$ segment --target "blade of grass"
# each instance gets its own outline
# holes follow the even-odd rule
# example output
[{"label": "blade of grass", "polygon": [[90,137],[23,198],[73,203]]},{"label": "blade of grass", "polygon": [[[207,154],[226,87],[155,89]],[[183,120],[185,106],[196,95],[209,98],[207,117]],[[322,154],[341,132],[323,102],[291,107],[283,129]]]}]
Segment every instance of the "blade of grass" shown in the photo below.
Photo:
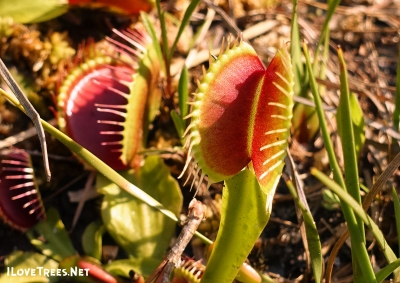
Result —
[{"label": "blade of grass", "polygon": [[179,101],[180,114],[182,121],[186,116],[188,112],[188,106],[187,102],[188,98],[188,71],[186,65],[184,65],[182,69],[178,85]]},{"label": "blade of grass", "polygon": [[182,145],[184,145],[185,140],[183,137],[184,132],[186,127],[185,124],[185,119],[184,121],[174,108],[170,111],[170,115],[174,124],[176,130],[180,139]]},{"label": "blade of grass", "polygon": [[[367,211],[375,197],[384,187],[387,181],[394,173],[400,165],[400,153],[395,156],[395,157],[389,164],[385,170],[378,178],[364,199],[362,208],[363,207],[364,211]],[[329,257],[326,269],[326,283],[330,283],[334,262],[339,250],[349,236],[349,231],[347,230],[338,240],[334,246]],[[396,282],[400,280],[400,269],[394,272],[394,278]],[[396,218],[398,215],[396,213]]]},{"label": "blade of grass", "polygon": [[317,113],[321,127],[321,130],[325,146],[331,166],[334,177],[334,179],[337,183],[343,187],[345,187],[344,184],[343,176],[335,155],[334,150],[330,137],[326,120],[324,114],[325,113],[322,106],[322,102],[320,96],[318,92],[317,84],[314,76],[312,72],[308,49],[307,45],[303,42],[303,49],[306,60],[306,66],[310,76],[310,85],[311,91],[313,95]]},{"label": "blade of grass", "polygon": [[[168,94],[168,96],[171,92],[170,86],[171,82],[170,65],[169,55],[170,51],[169,50],[168,41],[164,11],[162,11],[160,3],[160,0],[156,0],[156,6],[159,19],[161,28],[162,48],[162,54],[163,60],[165,67],[165,72],[167,85],[166,90]],[[160,40],[155,41],[158,43],[159,41]]]},{"label": "blade of grass", "polygon": [[[382,232],[376,224],[358,203],[342,188],[336,183],[327,176],[315,168],[311,168],[311,174],[313,175],[334,192],[344,202],[358,215],[367,226],[373,234],[376,240],[383,252],[388,262],[391,263],[398,259],[386,241],[382,233]],[[371,278],[375,279],[375,275],[372,277],[366,277],[365,280],[371,280]],[[367,267],[360,263],[360,266]],[[354,248],[353,245],[352,243],[352,248]]]},{"label": "blade of grass", "polygon": [[[93,166],[100,173],[126,191],[145,203],[159,211],[174,221],[179,223],[179,220],[175,214],[165,208],[163,205],[153,198],[128,181],[89,151],[74,141],[69,137],[45,121],[41,120],[42,125],[44,129],[84,160]],[[13,104],[25,113],[25,111],[21,104],[12,96],[0,88],[0,94],[4,95]],[[197,231],[195,235],[207,244],[211,244],[213,242]]]},{"label": "blade of grass", "polygon": [[[336,183],[346,191],[346,188],[341,171],[334,152],[322,106],[322,102],[319,94],[317,84],[313,74],[307,46],[304,42],[303,49],[306,60],[306,64],[310,79],[310,85],[316,107],[317,114],[319,119],[320,125],[325,147],[326,148],[334,177]],[[345,202],[341,201],[341,205],[344,216],[348,224],[349,230],[351,235],[352,251],[354,251],[353,256],[353,261],[357,261],[360,266],[363,266],[362,270],[364,277],[364,282],[376,282],[370,278],[375,278],[365,245],[363,244],[361,232],[358,228],[357,222],[353,210]]]},{"label": "blade of grass", "polygon": [[[362,109],[359,103],[357,98],[353,92],[350,92],[350,110],[352,122],[354,137],[354,144],[356,152],[357,159],[360,155],[362,147],[365,141],[365,135],[364,126],[365,126],[363,114]],[[342,131],[342,125],[343,121],[340,121],[343,119],[341,111],[343,108],[339,102],[339,106],[337,110],[336,116],[338,133],[341,138],[347,140],[347,136]],[[361,189],[363,189],[363,185],[360,184]],[[368,189],[364,186],[364,188]]]},{"label": "blade of grass", "polygon": [[166,73],[165,67],[165,63],[163,59],[163,56],[162,51],[160,46],[158,37],[157,36],[153,25],[148,17],[147,13],[141,12],[141,17],[143,21],[143,23],[147,32],[151,38],[158,58],[161,65],[161,68],[164,74]]},{"label": "blade of grass", "polygon": [[340,4],[341,0],[331,0],[329,1],[328,2],[328,8],[327,13],[318,42],[317,42],[315,55],[313,63],[313,75],[317,74],[317,69],[319,60],[318,60],[320,52],[320,47],[325,40],[325,34],[328,32],[329,26],[330,21],[338,5]]},{"label": "blade of grass", "polygon": [[310,252],[311,262],[312,268],[313,266],[314,279],[316,283],[322,282],[323,263],[323,259],[321,249],[321,244],[317,229],[312,215],[300,199],[296,192],[296,189],[291,181],[287,181],[286,183],[290,192],[293,196],[294,200],[301,210],[305,224],[307,241],[308,241],[308,247]]},{"label": "blade of grass", "polygon": [[202,0],[193,0],[191,2],[187,8],[182,20],[181,24],[179,27],[179,29],[174,41],[168,54],[167,60],[170,62],[177,45],[178,41],[187,25],[188,25],[192,14],[197,6],[200,2]]},{"label": "blade of grass", "polygon": [[303,79],[304,75],[303,64],[301,58],[301,51],[300,32],[298,23],[298,19],[297,8],[298,0],[292,0],[293,8],[292,14],[291,31],[291,41],[290,50],[292,61],[293,70],[294,76],[294,93],[299,96],[301,89],[302,84],[303,86]]},{"label": "blade of grass", "polygon": [[[400,204],[399,197],[398,197],[396,189],[393,186],[392,189],[392,195],[394,207],[395,215],[396,227],[397,235],[398,235],[400,235]],[[400,250],[400,237],[398,236],[399,246],[399,252]]]},{"label": "blade of grass", "polygon": [[[378,283],[382,282],[385,279],[396,269],[400,267],[400,259],[397,259],[380,270],[376,273],[376,278]],[[399,281],[395,281],[393,282],[397,282]]]},{"label": "blade of grass", "polygon": [[[156,5],[157,11],[159,18],[161,29],[161,33],[163,48],[162,53],[163,51],[163,55],[165,62],[168,57],[169,52],[168,43],[167,33],[166,26],[164,11],[162,11],[160,3],[160,0],[156,0]],[[155,41],[158,42],[158,41],[159,40]],[[169,67],[167,66],[166,66],[167,68]]]},{"label": "blade of grass", "polygon": [[[304,188],[303,184],[300,180],[298,174],[296,170],[296,166],[291,155],[290,151],[286,148],[287,155],[285,158],[285,164],[286,164],[285,168],[286,174],[283,174],[283,178],[284,178],[286,182],[291,181],[295,189],[300,202],[302,202],[303,206],[309,211],[310,211],[306,197],[304,193]],[[300,228],[300,233],[303,244],[305,255],[305,260],[307,265],[306,272],[304,279],[306,281],[310,281],[309,275],[311,275],[313,267],[312,266],[312,261],[311,257],[306,229],[306,226],[303,220],[303,214],[299,206],[296,204],[296,213],[299,223],[301,223]],[[290,176],[290,179],[285,176]]]},{"label": "blade of grass", "polygon": [[[340,69],[340,99],[339,106],[341,114],[337,123],[341,125],[341,134],[342,149],[345,162],[344,164],[345,182],[348,193],[361,205],[360,187],[358,169],[358,162],[356,153],[354,133],[350,103],[350,93],[348,83],[346,63],[345,63],[341,47],[338,47],[338,54]],[[360,219],[356,217],[358,228],[365,244],[365,238],[364,225]]]}]

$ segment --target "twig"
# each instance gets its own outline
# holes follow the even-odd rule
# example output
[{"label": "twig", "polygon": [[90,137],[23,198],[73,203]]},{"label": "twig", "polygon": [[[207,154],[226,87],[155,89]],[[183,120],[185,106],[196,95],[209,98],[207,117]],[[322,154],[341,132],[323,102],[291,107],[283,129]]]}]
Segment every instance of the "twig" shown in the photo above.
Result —
[{"label": "twig", "polygon": [[43,155],[43,160],[48,182],[51,178],[51,174],[48,160],[47,148],[44,131],[42,126],[40,122],[40,116],[26,97],[21,89],[13,78],[5,65],[0,58],[0,74],[6,83],[8,85],[23,107],[27,115],[32,121],[35,127],[38,134],[42,149]]},{"label": "twig", "polygon": [[193,199],[189,205],[189,210],[188,217],[187,221],[180,234],[175,244],[172,248],[167,254],[163,261],[156,270],[146,281],[146,283],[155,282],[166,283],[170,283],[170,276],[173,271],[180,263],[181,256],[184,250],[192,238],[194,234],[204,217],[205,213],[205,207],[199,200]]}]

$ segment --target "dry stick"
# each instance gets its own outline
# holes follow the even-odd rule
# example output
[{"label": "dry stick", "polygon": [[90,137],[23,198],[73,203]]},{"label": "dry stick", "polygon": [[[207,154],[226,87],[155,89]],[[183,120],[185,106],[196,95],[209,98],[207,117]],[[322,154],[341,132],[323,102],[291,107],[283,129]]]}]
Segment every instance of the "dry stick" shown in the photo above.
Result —
[{"label": "dry stick", "polygon": [[205,213],[205,207],[199,200],[193,199],[189,205],[189,210],[188,219],[186,224],[183,228],[178,238],[176,243],[173,247],[168,253],[166,257],[167,262],[166,265],[162,283],[170,283],[170,276],[175,267],[179,264],[181,256],[184,250],[192,238],[194,234],[204,217]]},{"label": "dry stick", "polygon": [[[366,196],[363,202],[362,208],[367,211],[376,195],[380,192],[387,180],[390,178],[400,165],[400,152],[390,163],[384,172],[380,175],[368,194]],[[334,246],[328,260],[326,271],[326,283],[330,283],[331,279],[334,261],[340,249],[346,240],[350,236],[348,229],[338,240]]]},{"label": "dry stick", "polygon": [[204,217],[205,213],[205,207],[199,200],[193,199],[189,205],[188,219],[177,239],[175,244],[165,257],[163,261],[153,273],[146,281],[145,283],[155,282],[168,283],[170,282],[170,276],[175,267],[179,265],[182,253],[192,238],[197,229]]},{"label": "dry stick", "polygon": [[12,91],[19,101],[25,110],[27,115],[32,121],[36,129],[41,144],[43,155],[43,159],[45,170],[47,176],[47,180],[50,181],[51,177],[51,173],[50,171],[48,159],[47,148],[44,131],[42,126],[40,122],[40,116],[29,101],[21,89],[13,78],[5,65],[0,58],[0,74],[6,83]]}]

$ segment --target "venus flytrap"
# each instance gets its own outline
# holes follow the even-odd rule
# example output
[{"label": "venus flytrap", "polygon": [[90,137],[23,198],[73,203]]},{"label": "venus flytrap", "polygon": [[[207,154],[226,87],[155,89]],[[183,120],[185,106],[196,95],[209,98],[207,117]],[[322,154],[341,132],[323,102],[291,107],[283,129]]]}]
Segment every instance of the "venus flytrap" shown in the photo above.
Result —
[{"label": "venus flytrap", "polygon": [[185,166],[187,169],[193,157],[202,173],[202,178],[207,175],[210,183],[218,182],[234,176],[252,161],[255,173],[265,193],[269,193],[270,187],[276,186],[284,164],[283,161],[288,141],[291,113],[293,105],[292,96],[293,78],[289,54],[283,49],[278,52],[266,70],[252,47],[248,43],[235,41],[232,48],[228,46],[225,51],[221,53],[215,61],[210,56],[210,68],[199,85],[195,101],[189,103],[193,105],[193,111],[186,117],[191,118],[191,122],[186,131],[188,142],[188,159]]},{"label": "venus flytrap", "polygon": [[[209,184],[225,180],[226,188],[224,189],[222,215],[219,233],[201,282],[232,282],[257,239],[268,221],[271,209],[272,199],[284,165],[291,121],[293,102],[293,75],[290,56],[286,49],[279,50],[266,70],[252,47],[238,38],[232,45],[222,46],[218,57],[210,57],[210,67],[199,84],[194,102],[189,102],[193,107],[192,112],[186,117],[192,119],[186,131],[188,151],[188,158],[184,171],[188,168],[192,159],[197,163],[189,169],[196,176],[201,171],[200,184],[207,174]],[[262,279],[251,279],[246,282],[258,282]]]},{"label": "venus flytrap", "polygon": [[115,31],[115,33],[134,46],[132,48],[115,40],[109,39],[114,45],[113,52],[119,51],[122,55],[111,54],[110,56],[99,54],[100,52],[93,51],[94,47],[90,46],[85,53],[83,62],[71,70],[59,89],[58,104],[60,128],[76,141],[92,151],[98,157],[117,170],[121,170],[136,166],[137,161],[135,158],[138,151],[144,146],[147,139],[147,129],[150,122],[154,119],[156,110],[160,106],[161,93],[158,87],[158,82],[160,75],[160,66],[155,48],[151,39],[145,32],[138,30],[122,32]]},{"label": "venus flytrap", "polygon": [[37,224],[40,220],[44,220],[46,216],[36,181],[30,157],[25,151],[13,148],[4,151],[0,153],[0,189],[1,193],[0,202],[0,217],[8,224],[14,228],[19,230],[25,232]]}]

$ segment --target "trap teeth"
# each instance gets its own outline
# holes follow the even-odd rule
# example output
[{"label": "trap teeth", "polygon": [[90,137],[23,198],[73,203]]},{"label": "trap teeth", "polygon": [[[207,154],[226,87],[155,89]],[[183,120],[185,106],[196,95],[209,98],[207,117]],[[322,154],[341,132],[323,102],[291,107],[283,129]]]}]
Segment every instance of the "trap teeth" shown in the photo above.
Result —
[{"label": "trap teeth", "polygon": [[[208,71],[203,70],[204,75],[202,81],[198,82],[198,88],[192,111],[184,118],[192,118],[190,123],[185,133],[191,153],[199,168],[195,174],[200,171],[208,176],[210,180],[217,182],[227,179],[235,175],[252,161],[258,181],[263,185],[273,187],[282,170],[292,114],[293,100],[293,75],[290,63],[290,56],[286,50],[280,50],[273,59],[266,70],[252,47],[239,39],[233,42],[229,40],[227,44],[221,44],[221,52],[217,58],[212,59]],[[190,168],[188,164],[193,157],[189,156],[185,169]]]},{"label": "trap teeth", "polygon": [[46,218],[45,212],[39,191],[34,176],[30,157],[25,151],[13,148],[0,153],[0,217],[7,223],[14,228],[24,232],[36,225],[40,221]]}]

